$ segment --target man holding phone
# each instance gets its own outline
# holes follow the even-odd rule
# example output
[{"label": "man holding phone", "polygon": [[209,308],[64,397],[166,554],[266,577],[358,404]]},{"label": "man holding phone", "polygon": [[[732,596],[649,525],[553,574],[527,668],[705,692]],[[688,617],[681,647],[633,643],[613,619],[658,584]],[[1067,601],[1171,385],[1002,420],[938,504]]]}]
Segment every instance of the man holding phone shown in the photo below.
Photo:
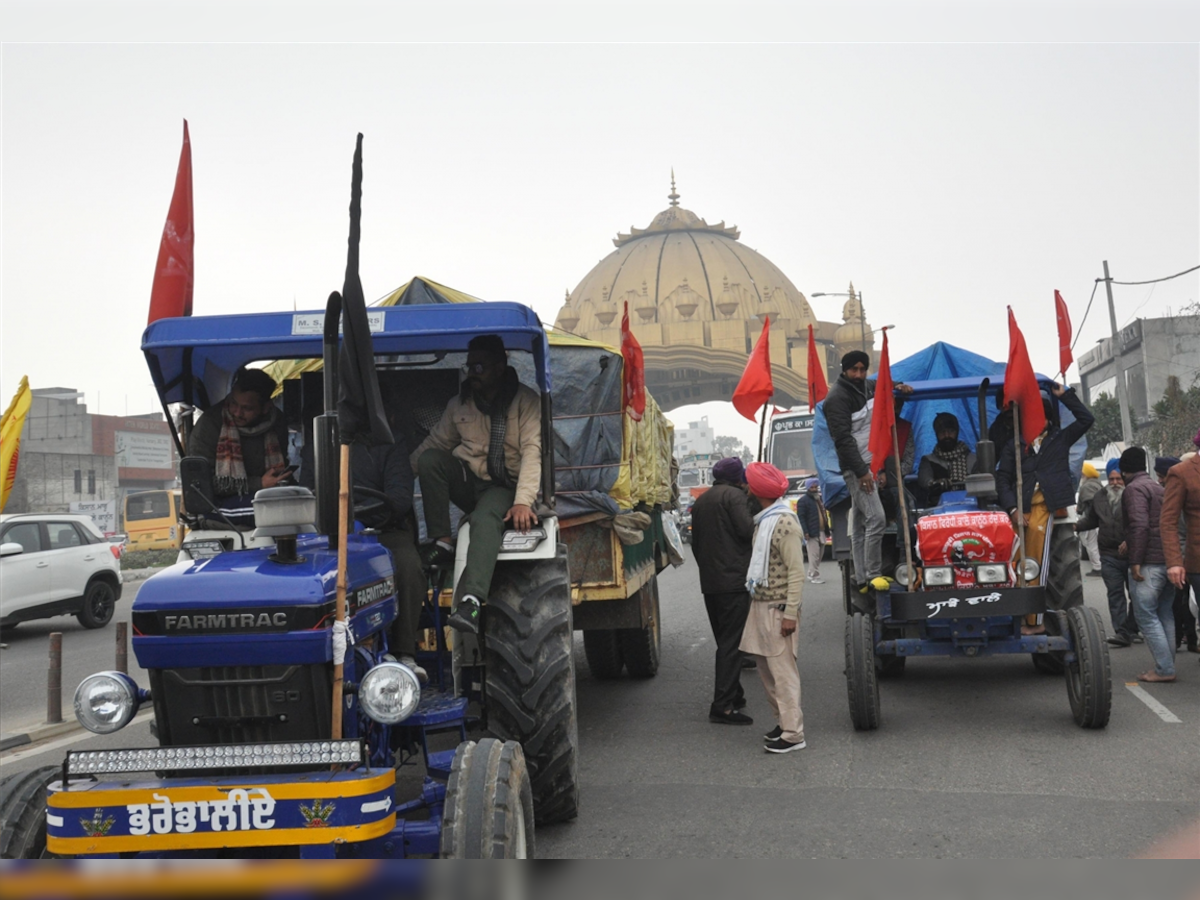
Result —
[{"label": "man holding phone", "polygon": [[216,502],[236,524],[253,524],[252,498],[259,489],[277,486],[293,471],[287,464],[286,452],[288,436],[284,418],[271,399],[276,387],[275,381],[263,370],[241,368],[235,373],[229,394],[203,414],[193,429],[187,450],[188,454],[205,458],[214,466],[213,484]]}]

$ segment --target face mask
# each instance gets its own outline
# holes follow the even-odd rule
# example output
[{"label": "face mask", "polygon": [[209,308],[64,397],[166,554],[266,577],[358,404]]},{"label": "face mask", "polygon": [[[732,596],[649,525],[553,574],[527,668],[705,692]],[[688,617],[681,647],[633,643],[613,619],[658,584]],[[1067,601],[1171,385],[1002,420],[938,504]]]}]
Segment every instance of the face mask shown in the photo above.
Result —
[{"label": "face mask", "polygon": [[947,452],[953,451],[958,446],[958,437],[939,439],[937,445],[938,449]]}]

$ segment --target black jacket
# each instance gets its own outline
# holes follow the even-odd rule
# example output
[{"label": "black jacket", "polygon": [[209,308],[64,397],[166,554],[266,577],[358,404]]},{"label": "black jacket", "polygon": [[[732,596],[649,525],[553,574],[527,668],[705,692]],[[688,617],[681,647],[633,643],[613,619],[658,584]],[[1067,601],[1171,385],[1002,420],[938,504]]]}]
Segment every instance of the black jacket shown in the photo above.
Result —
[{"label": "black jacket", "polygon": [[852,471],[859,478],[869,472],[869,467],[863,459],[851,430],[853,414],[861,410],[874,394],[875,381],[858,383],[841,374],[832,387],[824,402],[824,411],[830,434],[836,449],[840,472]]},{"label": "black jacket", "polygon": [[[414,478],[407,448],[401,437],[394,443],[369,447],[359,442],[351,446],[351,478],[353,486],[362,486],[384,493],[389,500],[385,506],[369,514],[355,513],[355,518],[367,527],[381,529],[407,529],[411,527],[411,513],[413,508]],[[298,480],[302,486],[315,489],[312,444],[309,440],[302,452],[302,465]],[[358,507],[363,507],[377,499],[363,494],[356,498]]]},{"label": "black jacket", "polygon": [[826,530],[826,525],[822,516],[822,507],[818,497],[815,493],[806,491],[797,501],[796,508],[796,513],[801,525],[805,538],[817,538],[819,534]]},{"label": "black jacket", "polygon": [[701,591],[705,594],[745,592],[754,531],[752,500],[744,488],[724,482],[718,481],[714,486],[697,498],[692,508],[692,548],[699,568]]},{"label": "black jacket", "polygon": [[[215,467],[218,443],[223,422],[222,417],[224,399],[205,412],[195,424],[190,437],[187,450],[190,455],[203,457]],[[258,435],[240,435],[243,461],[247,477],[247,494],[252,496],[262,488],[262,476],[266,473],[265,452],[265,433]],[[288,450],[288,430],[283,415],[276,413],[277,417],[274,430],[286,463]],[[230,492],[219,490],[214,484],[214,491],[217,497],[231,496]]]},{"label": "black jacket", "polygon": [[[918,471],[918,484],[921,490],[925,491],[931,505],[935,504],[943,491],[934,487],[934,482],[941,480],[951,480],[951,464],[941,456],[935,446],[934,451],[922,457]],[[966,462],[967,474],[976,474],[977,464],[976,454],[972,451],[968,451]]]},{"label": "black jacket", "polygon": [[1114,512],[1111,494],[1112,487],[1104,486],[1088,502],[1079,505],[1079,517],[1075,529],[1080,532],[1098,528],[1098,546],[1101,554],[1115,557],[1119,556],[1119,547],[1125,540],[1122,509],[1120,495],[1118,495],[1117,507]]},{"label": "black jacket", "polygon": [[[1075,505],[1076,489],[1069,467],[1069,454],[1071,446],[1090,429],[1094,421],[1093,416],[1072,389],[1067,389],[1060,399],[1076,418],[1065,429],[1051,423],[1043,439],[1039,453],[1031,454],[1023,443],[1022,460],[1023,494],[1021,506],[1025,513],[1030,512],[1035,488],[1039,483],[1049,510],[1054,511]],[[1017,508],[1016,487],[1016,467],[1013,442],[1010,440],[1000,453],[996,477],[998,500],[1004,510],[1009,511]]]}]

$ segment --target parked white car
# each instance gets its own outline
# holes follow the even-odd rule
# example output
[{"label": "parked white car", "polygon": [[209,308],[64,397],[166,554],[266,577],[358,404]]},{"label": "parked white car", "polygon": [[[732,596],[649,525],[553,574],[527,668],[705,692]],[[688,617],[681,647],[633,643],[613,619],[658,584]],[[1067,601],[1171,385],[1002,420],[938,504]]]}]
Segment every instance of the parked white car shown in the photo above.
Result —
[{"label": "parked white car", "polygon": [[85,628],[101,628],[109,622],[122,592],[121,548],[107,539],[87,515],[43,513],[0,516],[0,628],[11,628],[20,622],[74,614]]}]

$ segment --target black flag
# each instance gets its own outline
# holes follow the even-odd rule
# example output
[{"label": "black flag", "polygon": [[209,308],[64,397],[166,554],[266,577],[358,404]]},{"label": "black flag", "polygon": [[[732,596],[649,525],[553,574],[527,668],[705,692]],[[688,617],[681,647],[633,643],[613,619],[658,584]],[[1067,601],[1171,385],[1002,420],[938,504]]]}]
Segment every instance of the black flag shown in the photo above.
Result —
[{"label": "black flag", "polygon": [[349,444],[360,438],[372,444],[391,443],[393,438],[383,407],[374,361],[373,347],[359,272],[359,257],[362,169],[362,133],[357,136],[353,165],[348,257],[341,303],[343,337],[338,362],[339,381],[337,405],[339,438],[342,444]]}]

